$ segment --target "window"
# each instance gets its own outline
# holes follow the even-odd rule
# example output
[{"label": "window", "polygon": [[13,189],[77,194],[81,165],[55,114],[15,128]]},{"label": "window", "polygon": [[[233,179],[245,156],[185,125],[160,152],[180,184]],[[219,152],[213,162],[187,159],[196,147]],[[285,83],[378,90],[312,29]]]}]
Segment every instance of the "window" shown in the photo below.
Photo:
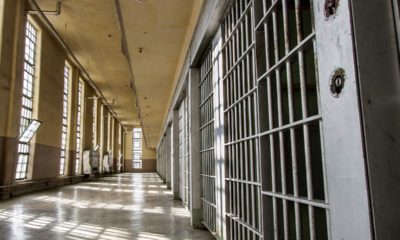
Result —
[{"label": "window", "polygon": [[122,143],[122,125],[120,124],[118,124],[119,129],[118,144],[121,145]]},{"label": "window", "polygon": [[140,128],[134,128],[133,133],[133,158],[132,165],[134,169],[141,169],[142,167],[142,129]]},{"label": "window", "polygon": [[[35,68],[36,49],[37,31],[30,22],[27,22],[26,27],[25,45],[24,62],[23,82],[22,103],[20,125],[19,133],[21,135],[29,124],[32,118],[33,107]],[[30,148],[29,143],[24,143],[20,142],[18,148],[18,162],[16,172],[16,179],[23,179],[27,177],[27,171],[29,156],[29,150]]]},{"label": "window", "polygon": [[97,146],[97,98],[95,95],[93,98],[93,108],[92,129],[92,142],[93,148],[94,150]]},{"label": "window", "polygon": [[62,131],[61,151],[60,166],[60,175],[64,175],[65,173],[66,152],[67,143],[68,127],[68,99],[69,87],[70,71],[70,67],[66,65],[64,69],[64,83],[63,104],[63,110]]},{"label": "window", "polygon": [[78,94],[77,113],[77,119],[76,138],[76,158],[75,169],[75,173],[76,175],[79,171],[80,162],[81,156],[81,125],[82,115],[81,117],[82,111],[82,101],[83,101],[82,97],[83,89],[82,83],[80,80],[78,83]]}]

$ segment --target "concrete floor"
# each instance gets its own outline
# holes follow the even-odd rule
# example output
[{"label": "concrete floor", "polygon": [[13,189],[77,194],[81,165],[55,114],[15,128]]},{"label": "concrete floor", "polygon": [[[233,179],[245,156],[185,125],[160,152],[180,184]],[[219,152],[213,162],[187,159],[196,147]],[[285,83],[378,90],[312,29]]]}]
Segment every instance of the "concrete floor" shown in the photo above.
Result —
[{"label": "concrete floor", "polygon": [[115,239],[164,240],[214,239],[210,233],[206,231],[192,229],[189,222],[190,218],[189,212],[183,207],[181,202],[172,200],[172,195],[156,174],[152,173],[121,174],[111,177],[102,178],[93,182],[86,182],[17,197],[10,200],[0,202],[0,239],[71,239],[75,240],[98,239],[110,240]]}]

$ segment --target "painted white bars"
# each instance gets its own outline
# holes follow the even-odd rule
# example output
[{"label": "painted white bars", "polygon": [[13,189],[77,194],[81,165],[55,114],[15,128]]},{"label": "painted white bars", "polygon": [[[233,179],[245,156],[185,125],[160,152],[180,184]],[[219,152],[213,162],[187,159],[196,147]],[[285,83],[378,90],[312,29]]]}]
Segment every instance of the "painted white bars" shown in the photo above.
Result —
[{"label": "painted white bars", "polygon": [[216,193],[215,152],[214,129],[214,104],[213,63],[213,53],[212,49],[209,49],[204,56],[200,69],[200,83],[199,85],[200,91],[200,145],[201,173],[200,173],[202,181],[202,200],[203,224],[210,232],[216,232]]},{"label": "painted white bars", "polygon": [[240,239],[257,240],[262,238],[261,219],[261,189],[259,148],[257,112],[258,101],[257,92],[257,82],[255,76],[255,52],[253,10],[253,0],[235,0],[228,11],[223,23],[223,41],[222,52],[224,60],[223,66],[225,137],[225,151],[226,209],[227,239]]},{"label": "painted white bars", "polygon": [[190,191],[191,193],[190,184],[191,174],[190,170],[190,166],[189,139],[190,139],[188,119],[189,119],[188,110],[188,96],[186,96],[180,105],[179,110],[179,175],[180,193],[180,197],[185,205],[190,209]]}]

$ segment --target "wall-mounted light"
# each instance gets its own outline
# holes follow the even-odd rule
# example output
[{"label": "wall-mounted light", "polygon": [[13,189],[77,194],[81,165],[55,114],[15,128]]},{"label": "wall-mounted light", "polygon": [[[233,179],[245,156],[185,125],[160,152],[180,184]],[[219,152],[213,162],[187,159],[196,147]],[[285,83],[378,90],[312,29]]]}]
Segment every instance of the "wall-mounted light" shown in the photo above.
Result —
[{"label": "wall-mounted light", "polygon": [[29,124],[28,126],[22,134],[19,139],[19,141],[25,143],[29,143],[32,138],[37,131],[40,126],[41,126],[42,122],[34,119],[32,119]]}]

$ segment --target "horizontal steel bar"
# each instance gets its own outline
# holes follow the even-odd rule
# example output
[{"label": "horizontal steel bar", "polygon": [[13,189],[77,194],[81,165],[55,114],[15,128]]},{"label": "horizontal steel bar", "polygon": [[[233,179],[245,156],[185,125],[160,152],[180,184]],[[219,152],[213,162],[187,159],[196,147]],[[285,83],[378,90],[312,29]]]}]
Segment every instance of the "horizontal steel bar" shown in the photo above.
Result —
[{"label": "horizontal steel bar", "polygon": [[256,229],[246,223],[243,222],[240,218],[235,216],[235,215],[227,213],[226,215],[233,220],[241,225],[245,227],[251,231],[256,234],[261,238],[262,238],[262,234]]},{"label": "horizontal steel bar", "polygon": [[255,29],[256,30],[258,30],[263,23],[264,23],[266,19],[276,7],[279,2],[280,4],[280,1],[275,1],[272,5],[267,11],[265,14],[256,26]]},{"label": "horizontal steel bar", "polygon": [[260,137],[272,134],[278,132],[279,132],[300,126],[302,126],[308,123],[322,119],[322,115],[314,115],[316,116],[309,117],[305,119],[300,120],[295,122],[278,127],[268,131],[265,131],[259,134]]},{"label": "horizontal steel bar", "polygon": [[314,200],[310,200],[306,198],[300,197],[295,197],[292,195],[275,193],[266,191],[262,191],[262,194],[265,195],[277,198],[284,199],[290,201],[299,203],[316,207],[320,208],[329,209],[329,207],[328,203],[322,201]]},{"label": "horizontal steel bar", "polygon": [[208,152],[213,150],[216,148],[214,147],[211,148],[200,150],[200,153]]},{"label": "horizontal steel bar", "polygon": [[210,205],[215,208],[216,208],[216,204],[210,202],[206,199],[202,197],[201,199],[209,205]]},{"label": "horizontal steel bar", "polygon": [[233,141],[226,143],[223,145],[227,146],[231,145],[245,141],[250,140],[257,138],[259,138],[259,134],[257,134],[247,137],[243,138]]},{"label": "horizontal steel bar", "polygon": [[199,84],[199,88],[200,87],[202,86],[204,82],[210,74],[212,72],[213,68],[211,65],[210,69],[208,69],[206,73],[204,75]]},{"label": "horizontal steel bar", "polygon": [[260,77],[258,79],[259,82],[268,76],[273,72],[281,65],[287,61],[293,55],[297,53],[298,53],[299,50],[304,47],[304,45],[308,44],[308,42],[314,38],[315,34],[315,32],[313,32],[307,37],[293,49],[286,55],[277,63],[274,65],[265,73]]},{"label": "horizontal steel bar", "polygon": [[203,126],[200,127],[200,131],[204,129],[206,127],[214,122],[214,119],[211,120],[203,125]]},{"label": "horizontal steel bar", "polygon": [[253,41],[249,46],[242,54],[239,58],[233,65],[225,75],[226,76],[224,76],[222,81],[225,81],[233,71],[234,70],[239,66],[239,61],[240,63],[243,59],[243,58],[247,56],[248,52],[250,52],[255,46],[255,41]]},{"label": "horizontal steel bar", "polygon": [[215,180],[216,176],[204,174],[200,174],[200,176],[210,178],[214,178]]},{"label": "horizontal steel bar", "polygon": [[241,102],[246,98],[257,90],[257,87],[254,87],[254,88],[248,91],[248,92],[238,99],[232,104],[225,109],[224,112],[225,113],[227,112],[236,105]]},{"label": "horizontal steel bar", "polygon": [[256,186],[260,186],[261,188],[261,183],[257,182],[243,180],[231,178],[225,178],[225,181],[236,182],[246,184]]},{"label": "horizontal steel bar", "polygon": [[214,92],[215,91],[211,91],[211,92],[203,101],[199,106],[200,109],[212,96],[213,96]]}]

